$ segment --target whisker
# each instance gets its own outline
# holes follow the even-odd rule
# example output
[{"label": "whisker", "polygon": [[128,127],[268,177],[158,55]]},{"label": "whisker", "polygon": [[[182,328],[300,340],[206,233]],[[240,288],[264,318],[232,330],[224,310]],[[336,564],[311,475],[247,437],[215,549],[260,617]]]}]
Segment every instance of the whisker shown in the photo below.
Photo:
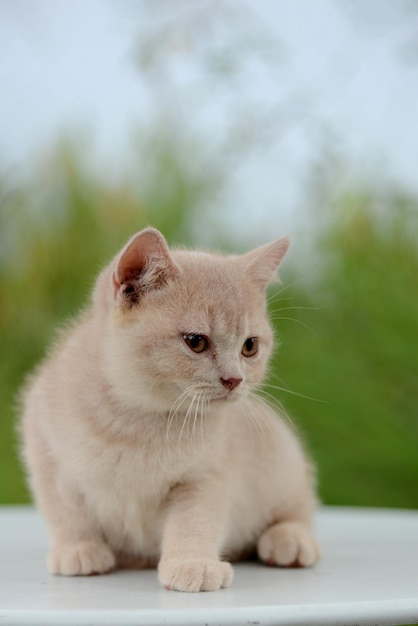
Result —
[{"label": "whisker", "polygon": [[168,415],[168,420],[166,434],[166,444],[168,443],[169,437],[169,433],[171,426],[179,411],[181,407],[185,401],[192,388],[191,386],[186,388],[174,402],[172,406]]},{"label": "whisker", "polygon": [[196,390],[196,394],[193,398],[191,405],[191,409],[189,414],[187,426],[188,444],[189,449],[192,446],[194,438],[194,434],[196,414],[199,405],[201,392],[200,390]]},{"label": "whisker", "polygon": [[198,392],[195,392],[191,400],[183,421],[183,422],[178,438],[177,451],[178,449],[178,455],[180,455],[181,443],[183,432],[185,427],[189,420],[189,419],[197,393]]},{"label": "whisker", "polygon": [[260,442],[261,440],[261,432],[260,427],[257,420],[254,415],[254,408],[249,398],[244,398],[243,409],[244,407],[244,415],[250,427],[254,428],[256,434]]},{"label": "whisker", "polygon": [[282,316],[278,314],[270,316],[271,321],[284,320],[292,321],[301,325],[314,335],[317,336],[317,333],[309,326],[304,322],[298,319],[285,316]]},{"label": "whisker", "polygon": [[263,387],[267,387],[288,393],[299,397],[324,404],[329,404],[329,402],[325,400],[317,398],[312,397],[289,389],[281,386],[269,384],[270,383],[263,383]]},{"label": "whisker", "polygon": [[262,389],[258,389],[255,395],[260,397],[274,412],[278,413],[293,427],[295,427],[295,423],[287,411],[283,404],[277,397]]},{"label": "whisker", "polygon": [[311,272],[295,280],[283,287],[277,291],[277,295],[280,295],[296,284],[313,277],[314,274],[317,274],[317,272]]},{"label": "whisker", "polygon": [[265,396],[265,399],[272,408],[281,412],[286,413],[286,409],[280,399],[268,392],[262,388],[258,388],[254,395],[257,396]]},{"label": "whisker", "polygon": [[[268,416],[261,409],[261,407],[257,406],[257,401],[260,405],[261,398],[255,394],[252,394],[251,403],[252,409],[256,412],[258,421],[262,423],[258,425],[263,436],[274,436],[273,428],[272,423]],[[269,403],[266,401],[267,406],[272,409],[276,412],[278,407],[271,407]]]},{"label": "whisker", "polygon": [[200,414],[200,427],[201,441],[203,444],[204,438],[204,431],[203,427],[206,423],[206,419],[207,409],[209,405],[209,401],[207,396],[208,395],[204,394],[203,399],[203,403],[202,410]]},{"label": "whisker", "polygon": [[198,393],[194,414],[194,416],[192,428],[192,433],[191,440],[193,444],[195,440],[195,437],[196,423],[199,411],[201,398],[202,398],[203,392],[201,389]]},{"label": "whisker", "polygon": [[288,307],[281,307],[277,309],[277,312],[292,310],[321,310],[325,308],[325,306],[320,306],[316,307],[312,306],[290,306]]},{"label": "whisker", "polygon": [[283,297],[285,298],[279,298],[278,296],[280,295],[280,291],[274,291],[267,299],[267,303],[270,304],[272,304],[274,302],[285,301],[289,300],[293,300],[293,296]]}]

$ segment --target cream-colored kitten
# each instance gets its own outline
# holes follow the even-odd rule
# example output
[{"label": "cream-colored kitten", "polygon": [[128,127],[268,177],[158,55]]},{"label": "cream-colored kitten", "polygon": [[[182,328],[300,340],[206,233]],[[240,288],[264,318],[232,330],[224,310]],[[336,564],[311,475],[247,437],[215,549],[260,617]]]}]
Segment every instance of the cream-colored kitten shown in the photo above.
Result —
[{"label": "cream-colored kitten", "polygon": [[251,394],[262,381],[272,347],[272,332],[266,316],[266,289],[288,248],[287,237],[241,256],[223,256],[200,252],[170,251],[159,231],[149,228],[135,235],[98,278],[90,307],[64,335],[31,380],[24,395],[22,424],[23,452],[34,497],[49,526],[52,543],[47,562],[51,573],[66,575],[105,573],[116,567],[158,565],[159,580],[168,588],[184,591],[216,590],[231,583],[234,571],[226,559],[235,560],[256,550],[260,559],[270,564],[312,566],[320,555],[310,527],[315,498],[311,469],[293,432],[261,399]]}]

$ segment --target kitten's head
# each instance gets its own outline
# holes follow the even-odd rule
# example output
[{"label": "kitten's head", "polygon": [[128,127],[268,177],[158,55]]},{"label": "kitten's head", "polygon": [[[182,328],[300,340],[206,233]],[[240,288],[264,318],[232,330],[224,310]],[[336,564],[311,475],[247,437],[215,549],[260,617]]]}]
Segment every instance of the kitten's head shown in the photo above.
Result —
[{"label": "kitten's head", "polygon": [[96,308],[105,312],[104,365],[109,383],[128,406],[141,406],[153,411],[169,411],[174,407],[186,411],[194,397],[195,401],[224,402],[241,397],[261,383],[273,345],[272,331],[266,315],[266,289],[289,246],[289,239],[283,238],[241,256],[223,256],[215,254],[178,250],[170,251],[162,235],[156,229],[148,228],[135,235],[100,277],[95,294]]}]

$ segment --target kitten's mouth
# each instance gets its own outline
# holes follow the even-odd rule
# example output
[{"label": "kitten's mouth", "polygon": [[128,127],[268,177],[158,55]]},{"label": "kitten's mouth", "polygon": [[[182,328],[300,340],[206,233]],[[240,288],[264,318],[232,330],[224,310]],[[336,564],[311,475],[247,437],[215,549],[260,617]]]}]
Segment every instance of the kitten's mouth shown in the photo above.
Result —
[{"label": "kitten's mouth", "polygon": [[209,404],[223,402],[233,402],[237,400],[242,399],[246,394],[246,390],[242,389],[234,389],[230,390],[224,389],[222,390],[210,388],[200,390],[202,391],[202,395]]},{"label": "kitten's mouth", "polygon": [[219,402],[223,401],[230,402],[238,400],[242,395],[242,394],[235,392],[228,391],[228,392],[223,393],[222,395],[216,396],[211,399],[211,402]]}]

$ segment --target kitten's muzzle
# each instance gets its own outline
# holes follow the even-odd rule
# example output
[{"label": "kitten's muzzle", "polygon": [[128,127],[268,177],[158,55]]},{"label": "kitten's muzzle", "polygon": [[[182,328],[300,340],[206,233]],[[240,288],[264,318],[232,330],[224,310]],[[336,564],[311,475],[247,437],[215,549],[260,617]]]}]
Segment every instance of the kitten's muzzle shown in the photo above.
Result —
[{"label": "kitten's muzzle", "polygon": [[243,379],[241,378],[236,378],[230,377],[232,378],[225,379],[221,377],[220,381],[225,388],[229,391],[231,391],[235,389],[241,383]]}]

